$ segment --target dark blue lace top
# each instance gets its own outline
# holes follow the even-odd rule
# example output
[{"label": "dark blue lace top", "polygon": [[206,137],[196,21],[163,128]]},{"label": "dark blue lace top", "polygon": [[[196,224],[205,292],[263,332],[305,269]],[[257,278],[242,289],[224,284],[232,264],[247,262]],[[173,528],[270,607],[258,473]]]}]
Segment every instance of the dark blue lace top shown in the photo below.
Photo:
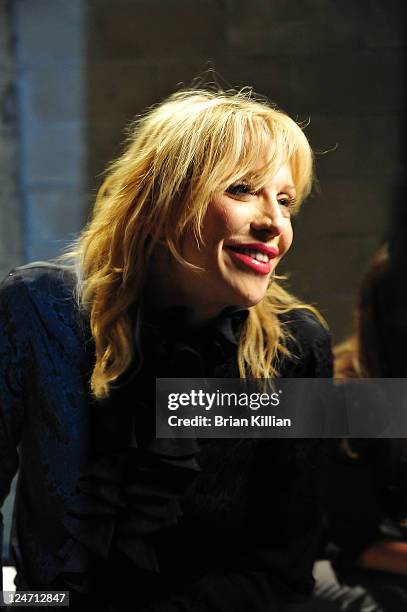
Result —
[{"label": "dark blue lace top", "polygon": [[[312,589],[312,566],[320,529],[320,516],[317,504],[319,441],[309,440],[159,440],[154,437],[154,407],[155,377],[237,376],[236,353],[240,330],[248,312],[228,309],[203,329],[185,327],[182,308],[174,308],[146,319],[142,333],[144,365],[140,373],[130,368],[117,383],[108,400],[96,403],[89,394],[89,381],[95,355],[86,317],[78,311],[72,293],[75,278],[69,269],[38,262],[12,271],[0,289],[0,505],[7,494],[14,474],[19,470],[11,544],[12,555],[18,571],[16,582],[19,589],[64,588],[71,591],[71,610],[85,610],[96,603],[99,610],[202,611],[275,610]],[[284,318],[294,338],[291,348],[294,357],[282,364],[281,376],[324,377],[333,375],[329,335],[312,315],[301,309]]]}]

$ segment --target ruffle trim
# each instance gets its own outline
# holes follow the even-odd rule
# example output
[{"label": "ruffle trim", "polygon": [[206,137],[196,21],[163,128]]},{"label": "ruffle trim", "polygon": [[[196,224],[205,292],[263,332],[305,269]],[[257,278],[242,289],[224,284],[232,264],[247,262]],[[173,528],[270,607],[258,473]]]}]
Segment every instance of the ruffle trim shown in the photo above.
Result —
[{"label": "ruffle trim", "polygon": [[[86,574],[91,566],[108,559],[114,549],[123,554],[138,568],[152,572],[159,572],[158,559],[149,537],[161,529],[176,525],[182,512],[179,500],[200,471],[195,455],[200,448],[195,440],[154,440],[145,448],[138,448],[134,438],[123,453],[117,452],[99,458],[80,477],[77,484],[77,494],[73,503],[68,507],[63,523],[70,537],[57,554],[62,563],[62,572]],[[86,575],[81,582],[80,590],[86,590]]]}]

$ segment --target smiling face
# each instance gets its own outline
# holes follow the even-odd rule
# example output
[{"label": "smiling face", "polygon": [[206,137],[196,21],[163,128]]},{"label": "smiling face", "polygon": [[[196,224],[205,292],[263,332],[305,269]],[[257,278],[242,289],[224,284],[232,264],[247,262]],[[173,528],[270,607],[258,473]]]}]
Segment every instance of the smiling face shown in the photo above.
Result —
[{"label": "smiling face", "polygon": [[[182,243],[182,254],[186,261],[201,269],[189,269],[172,259],[165,275],[161,275],[162,283],[158,291],[165,302],[184,304],[191,308],[195,321],[205,320],[215,316],[228,306],[250,307],[258,303],[265,295],[273,272],[290,247],[293,239],[290,209],[293,205],[296,194],[290,164],[285,162],[259,191],[254,191],[246,181],[238,181],[229,186],[224,192],[217,195],[210,202],[203,220],[202,231],[203,243],[199,245],[192,231],[187,232]],[[170,293],[163,288],[164,278],[170,279],[171,286]]]}]

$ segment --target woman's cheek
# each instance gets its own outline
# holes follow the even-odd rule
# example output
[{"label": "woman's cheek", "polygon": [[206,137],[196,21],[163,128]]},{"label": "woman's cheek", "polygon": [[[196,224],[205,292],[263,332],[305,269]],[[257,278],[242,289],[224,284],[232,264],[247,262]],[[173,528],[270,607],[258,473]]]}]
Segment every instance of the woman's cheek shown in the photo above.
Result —
[{"label": "woman's cheek", "polygon": [[289,220],[287,228],[282,237],[282,250],[284,250],[284,255],[289,250],[293,242],[293,230],[291,222]]}]

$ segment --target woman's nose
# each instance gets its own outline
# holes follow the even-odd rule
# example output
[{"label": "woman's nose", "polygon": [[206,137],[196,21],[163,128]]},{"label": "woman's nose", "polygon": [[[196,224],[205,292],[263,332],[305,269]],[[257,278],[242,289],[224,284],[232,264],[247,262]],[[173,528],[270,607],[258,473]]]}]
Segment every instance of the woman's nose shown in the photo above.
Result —
[{"label": "woman's nose", "polygon": [[283,214],[279,203],[276,198],[265,198],[263,205],[259,211],[258,215],[251,223],[251,228],[257,232],[261,231],[270,233],[274,236],[282,234],[285,218]]}]

